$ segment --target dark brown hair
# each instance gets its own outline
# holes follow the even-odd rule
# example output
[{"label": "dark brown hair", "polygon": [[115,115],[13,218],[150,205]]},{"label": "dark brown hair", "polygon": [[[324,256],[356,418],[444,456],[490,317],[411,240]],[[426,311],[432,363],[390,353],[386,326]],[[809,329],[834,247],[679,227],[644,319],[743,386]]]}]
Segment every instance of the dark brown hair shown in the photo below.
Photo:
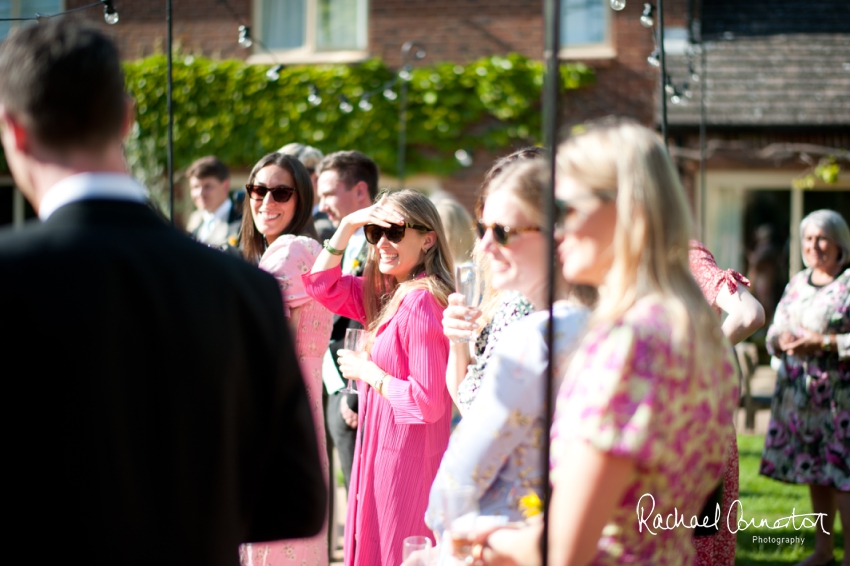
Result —
[{"label": "dark brown hair", "polygon": [[222,182],[230,178],[230,174],[229,170],[225,164],[215,156],[206,156],[196,160],[191,164],[186,173],[187,178],[195,178],[200,179],[213,177]]},{"label": "dark brown hair", "polygon": [[[297,158],[279,153],[273,153],[265,156],[256,164],[249,175],[248,184],[253,184],[259,171],[268,166],[277,166],[287,171],[293,176],[296,192],[296,203],[295,212],[289,225],[284,228],[282,234],[291,234],[307,236],[319,240],[312,219],[313,193],[312,181],[306,169]],[[265,237],[255,229],[251,208],[251,198],[247,194],[243,206],[243,214],[241,232],[241,244],[243,255],[248,261],[257,264],[267,248]]]},{"label": "dark brown hair", "polygon": [[0,45],[0,101],[38,141],[55,150],[66,151],[72,148],[101,149],[121,136],[126,116],[127,100],[124,89],[124,77],[117,48],[103,32],[72,17],[50,18],[44,23],[16,28]]},{"label": "dark brown hair", "polygon": [[316,174],[320,175],[325,171],[336,171],[340,179],[349,190],[356,184],[361,181],[366,183],[370,199],[375,200],[378,192],[378,167],[371,159],[359,151],[352,150],[335,152],[324,157],[316,169]]}]

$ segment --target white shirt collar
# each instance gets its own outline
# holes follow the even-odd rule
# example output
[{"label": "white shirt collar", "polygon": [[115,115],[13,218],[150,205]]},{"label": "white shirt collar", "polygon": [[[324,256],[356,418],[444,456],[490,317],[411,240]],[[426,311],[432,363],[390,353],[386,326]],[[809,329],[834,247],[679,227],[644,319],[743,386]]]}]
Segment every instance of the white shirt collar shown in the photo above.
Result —
[{"label": "white shirt collar", "polygon": [[209,222],[213,219],[226,220],[231,211],[232,203],[228,195],[228,197],[212,214],[207,211],[203,211],[202,215],[205,221]]},{"label": "white shirt collar", "polygon": [[352,262],[357,259],[366,243],[365,232],[363,227],[360,227],[350,238],[343,257],[342,266],[343,273],[350,274],[356,269]]},{"label": "white shirt collar", "polygon": [[148,190],[137,181],[126,174],[112,173],[80,173],[65,178],[54,185],[47,191],[39,206],[38,216],[43,221],[47,220],[55,211],[61,207],[74,202],[93,199],[116,200],[144,203],[148,196]]}]

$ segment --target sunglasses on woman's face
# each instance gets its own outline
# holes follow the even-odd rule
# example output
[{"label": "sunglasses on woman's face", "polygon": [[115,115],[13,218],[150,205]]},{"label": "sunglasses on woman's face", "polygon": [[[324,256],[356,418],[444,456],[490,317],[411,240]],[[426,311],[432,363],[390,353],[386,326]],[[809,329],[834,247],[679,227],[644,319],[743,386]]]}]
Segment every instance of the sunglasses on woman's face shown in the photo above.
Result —
[{"label": "sunglasses on woman's face", "polygon": [[373,245],[377,245],[383,235],[389,242],[398,243],[404,238],[405,232],[407,227],[422,232],[427,232],[432,229],[416,224],[406,223],[402,225],[393,225],[387,228],[374,224],[368,224],[364,226],[364,231],[367,242]]},{"label": "sunglasses on woman's face", "polygon": [[517,228],[505,226],[497,223],[487,225],[481,221],[477,221],[477,230],[479,238],[483,239],[488,230],[492,230],[494,241],[501,246],[505,246],[511,237],[518,234],[526,232],[540,232],[542,228],[536,227],[529,227]]},{"label": "sunglasses on woman's face", "polygon": [[271,192],[274,201],[280,203],[285,203],[289,201],[295,193],[296,189],[287,186],[269,187],[258,185],[247,184],[246,187],[247,192],[250,198],[254,200],[264,200],[267,193]]},{"label": "sunglasses on woman's face", "polygon": [[576,203],[595,199],[605,203],[616,201],[616,191],[610,190],[597,190],[590,193],[579,195],[570,199],[555,199],[555,208],[556,212],[555,221],[556,232],[571,231],[575,229],[592,211],[587,210],[586,207],[576,205]]}]

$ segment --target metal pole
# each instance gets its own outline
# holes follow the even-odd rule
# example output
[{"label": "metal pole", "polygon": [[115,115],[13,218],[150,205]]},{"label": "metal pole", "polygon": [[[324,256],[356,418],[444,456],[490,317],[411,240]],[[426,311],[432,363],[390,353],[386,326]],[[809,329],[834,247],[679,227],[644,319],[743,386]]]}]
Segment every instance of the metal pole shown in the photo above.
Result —
[{"label": "metal pole", "polygon": [[707,87],[707,60],[705,44],[700,37],[700,56],[701,60],[700,87],[700,126],[699,130],[700,158],[700,237],[704,243],[706,236],[706,198],[707,194],[706,179],[706,146],[707,142],[706,123],[707,117],[705,92]]},{"label": "metal pole", "polygon": [[399,122],[397,161],[398,176],[399,182],[399,188],[404,188],[406,149],[406,124],[407,118],[406,114],[407,106],[407,100],[408,82],[402,77],[400,88],[400,99]]},{"label": "metal pole", "polygon": [[665,57],[664,36],[664,21],[663,0],[657,0],[658,20],[657,32],[658,36],[657,42],[660,54],[660,84],[661,106],[661,134],[666,148],[667,144],[667,96],[665,90],[666,76],[667,78]]},{"label": "metal pole", "polygon": [[555,206],[555,160],[557,147],[560,85],[560,67],[559,63],[561,16],[561,0],[545,0],[544,9],[544,19],[546,30],[544,55],[546,70],[543,88],[543,131],[544,145],[549,151],[550,189],[544,192],[542,204],[546,213],[545,227],[547,238],[547,271],[549,322],[546,335],[548,358],[545,386],[546,409],[545,413],[542,463],[544,496],[543,501],[545,511],[540,546],[543,566],[548,564],[549,503],[551,499],[551,490],[549,476],[550,447],[548,437],[552,422],[554,395],[552,388],[554,367],[553,360],[554,327],[553,306],[555,295],[554,274],[555,264],[555,242],[554,238]]},{"label": "metal pole", "polygon": [[167,45],[167,168],[169,199],[169,215],[172,225],[174,225],[174,200],[173,147],[173,124],[174,120],[173,111],[173,101],[172,82],[173,78],[172,57],[172,46],[173,42],[172,27],[172,0],[166,0]]}]

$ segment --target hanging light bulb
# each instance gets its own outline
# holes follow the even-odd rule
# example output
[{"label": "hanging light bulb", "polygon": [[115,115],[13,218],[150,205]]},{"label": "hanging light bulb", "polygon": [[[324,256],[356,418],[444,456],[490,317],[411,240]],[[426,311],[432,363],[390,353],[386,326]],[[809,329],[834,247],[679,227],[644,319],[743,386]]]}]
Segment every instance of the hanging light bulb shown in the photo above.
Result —
[{"label": "hanging light bulb", "polygon": [[399,78],[400,78],[405,81],[410,81],[412,77],[412,75],[408,67],[406,65],[399,73]]},{"label": "hanging light bulb", "polygon": [[280,77],[280,72],[283,68],[283,64],[277,64],[272,67],[266,72],[266,77],[271,81],[277,81]]},{"label": "hanging light bulb", "polygon": [[690,75],[691,81],[695,83],[699,82],[700,78],[698,73],[695,70],[692,62],[689,62],[688,69],[688,71]]},{"label": "hanging light bulb", "polygon": [[656,67],[660,67],[660,52],[658,48],[659,47],[655,47],[651,54],[647,57],[647,61],[651,66]]},{"label": "hanging light bulb", "polygon": [[369,96],[365,96],[358,102],[358,107],[362,110],[366,112],[373,110],[373,105],[369,100]]},{"label": "hanging light bulb", "polygon": [[247,49],[251,47],[253,43],[251,36],[250,27],[244,25],[240,25],[239,28],[238,44],[242,47]]},{"label": "hanging light bulb", "polygon": [[664,89],[665,91],[668,95],[673,95],[676,91],[676,90],[670,79],[669,75],[665,77]]},{"label": "hanging light bulb", "polygon": [[398,98],[398,94],[393,90],[390,88],[388,88],[383,91],[383,96],[388,100],[393,101],[397,99]]},{"label": "hanging light bulb", "polygon": [[455,157],[459,164],[464,167],[469,167],[472,165],[473,161],[472,157],[469,152],[464,149],[458,149],[455,153]]},{"label": "hanging light bulb", "polygon": [[682,101],[681,95],[678,90],[674,86],[673,88],[673,92],[671,93],[670,100],[672,103],[677,105],[681,103]]},{"label": "hanging light bulb", "polygon": [[340,111],[346,114],[351,113],[354,109],[354,108],[349,101],[345,95],[340,95],[339,98],[340,101],[339,106]]},{"label": "hanging light bulb", "polygon": [[682,93],[685,97],[689,99],[693,97],[693,94],[691,89],[689,83],[685,82],[682,85]]},{"label": "hanging light bulb", "polygon": [[654,23],[653,14],[653,8],[651,4],[645,2],[642,14],[640,18],[640,22],[643,26],[648,28],[652,27]]},{"label": "hanging light bulb", "polygon": [[620,11],[624,9],[626,5],[626,0],[610,0],[610,5],[612,9],[616,11]]},{"label": "hanging light bulb", "polygon": [[117,11],[114,6],[112,0],[104,0],[104,19],[107,24],[112,25],[116,24],[119,20],[119,16]]},{"label": "hanging light bulb", "polygon": [[322,103],[322,99],[319,95],[318,88],[314,85],[310,83],[309,88],[310,92],[307,99],[309,103],[313,106],[317,106]]}]

